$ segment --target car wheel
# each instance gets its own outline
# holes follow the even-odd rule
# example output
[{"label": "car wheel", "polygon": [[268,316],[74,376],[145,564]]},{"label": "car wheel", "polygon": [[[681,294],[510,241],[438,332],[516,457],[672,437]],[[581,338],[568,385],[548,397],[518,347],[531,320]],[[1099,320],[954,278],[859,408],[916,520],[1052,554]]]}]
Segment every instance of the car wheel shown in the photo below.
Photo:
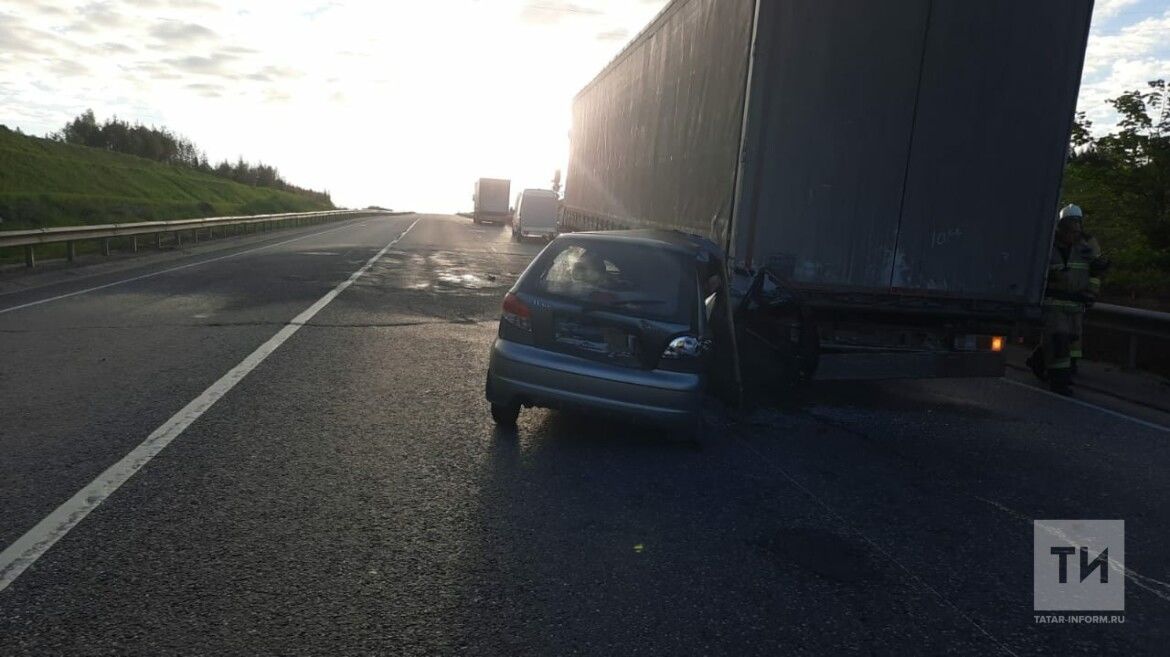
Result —
[{"label": "car wheel", "polygon": [[515,428],[520,411],[520,405],[515,403],[506,405],[493,403],[491,405],[491,415],[496,424],[505,428]]}]

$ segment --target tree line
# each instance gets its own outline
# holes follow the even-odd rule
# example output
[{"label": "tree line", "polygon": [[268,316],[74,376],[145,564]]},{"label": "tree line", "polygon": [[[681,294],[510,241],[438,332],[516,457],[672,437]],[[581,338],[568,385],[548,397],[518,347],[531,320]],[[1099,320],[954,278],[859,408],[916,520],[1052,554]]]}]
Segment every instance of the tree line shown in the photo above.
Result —
[{"label": "tree line", "polygon": [[49,134],[48,138],[60,142],[102,149],[136,156],[162,163],[194,169],[250,186],[272,188],[330,201],[329,192],[320,192],[295,186],[285,181],[276,168],[262,163],[251,164],[240,157],[235,163],[225,160],[213,165],[209,162],[204,151],[189,140],[164,128],[148,127],[138,123],[131,124],[114,117],[99,124],[92,110],[86,110],[64,126],[60,131]]},{"label": "tree line", "polygon": [[1094,137],[1092,122],[1081,112],[1077,114],[1073,129],[1063,191],[1064,201],[1081,205],[1086,212],[1085,231],[1097,237],[1115,265],[1106,278],[1105,292],[1107,297],[1150,300],[1157,305],[1170,304],[1170,92],[1164,79],[1148,82],[1146,89],[1128,91],[1108,101],[1120,118],[1112,133]]}]

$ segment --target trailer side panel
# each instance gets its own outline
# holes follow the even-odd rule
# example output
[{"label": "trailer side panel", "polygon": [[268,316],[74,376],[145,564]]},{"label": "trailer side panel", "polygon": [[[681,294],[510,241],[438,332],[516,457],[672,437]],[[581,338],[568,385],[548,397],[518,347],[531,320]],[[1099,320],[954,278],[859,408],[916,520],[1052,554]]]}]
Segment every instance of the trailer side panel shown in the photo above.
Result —
[{"label": "trailer side panel", "polygon": [[635,39],[574,101],[571,151],[565,191],[566,221],[584,220],[568,228],[658,226],[711,235],[712,217],[721,212],[726,222],[738,156],[747,63],[755,5],[754,0],[675,0],[645,32]]}]

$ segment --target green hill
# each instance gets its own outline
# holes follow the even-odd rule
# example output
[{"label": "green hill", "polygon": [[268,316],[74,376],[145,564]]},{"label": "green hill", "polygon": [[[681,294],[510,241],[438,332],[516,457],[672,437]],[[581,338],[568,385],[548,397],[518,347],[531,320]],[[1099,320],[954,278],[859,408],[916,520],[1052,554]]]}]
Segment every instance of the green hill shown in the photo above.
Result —
[{"label": "green hill", "polygon": [[332,205],[324,199],[270,188],[248,186],[193,169],[163,164],[129,155],[21,135],[0,126],[0,231],[66,225],[94,224],[331,209]]}]

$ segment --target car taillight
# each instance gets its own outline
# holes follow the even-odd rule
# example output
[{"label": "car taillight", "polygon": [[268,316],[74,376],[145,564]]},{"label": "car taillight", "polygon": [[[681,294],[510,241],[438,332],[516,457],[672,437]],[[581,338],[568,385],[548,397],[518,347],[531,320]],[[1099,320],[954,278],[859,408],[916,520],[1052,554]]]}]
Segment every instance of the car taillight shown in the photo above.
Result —
[{"label": "car taillight", "polygon": [[504,298],[502,320],[524,331],[531,331],[531,312],[527,305],[514,293],[509,292]]},{"label": "car taillight", "polygon": [[707,341],[701,339],[694,336],[687,335],[673,338],[668,344],[660,358],[671,360],[691,359],[700,357],[705,353],[708,348]]},{"label": "car taillight", "polygon": [[697,373],[703,371],[705,360],[703,356],[710,348],[710,341],[691,335],[681,335],[671,339],[661,355],[657,366],[663,370],[681,372]]}]

